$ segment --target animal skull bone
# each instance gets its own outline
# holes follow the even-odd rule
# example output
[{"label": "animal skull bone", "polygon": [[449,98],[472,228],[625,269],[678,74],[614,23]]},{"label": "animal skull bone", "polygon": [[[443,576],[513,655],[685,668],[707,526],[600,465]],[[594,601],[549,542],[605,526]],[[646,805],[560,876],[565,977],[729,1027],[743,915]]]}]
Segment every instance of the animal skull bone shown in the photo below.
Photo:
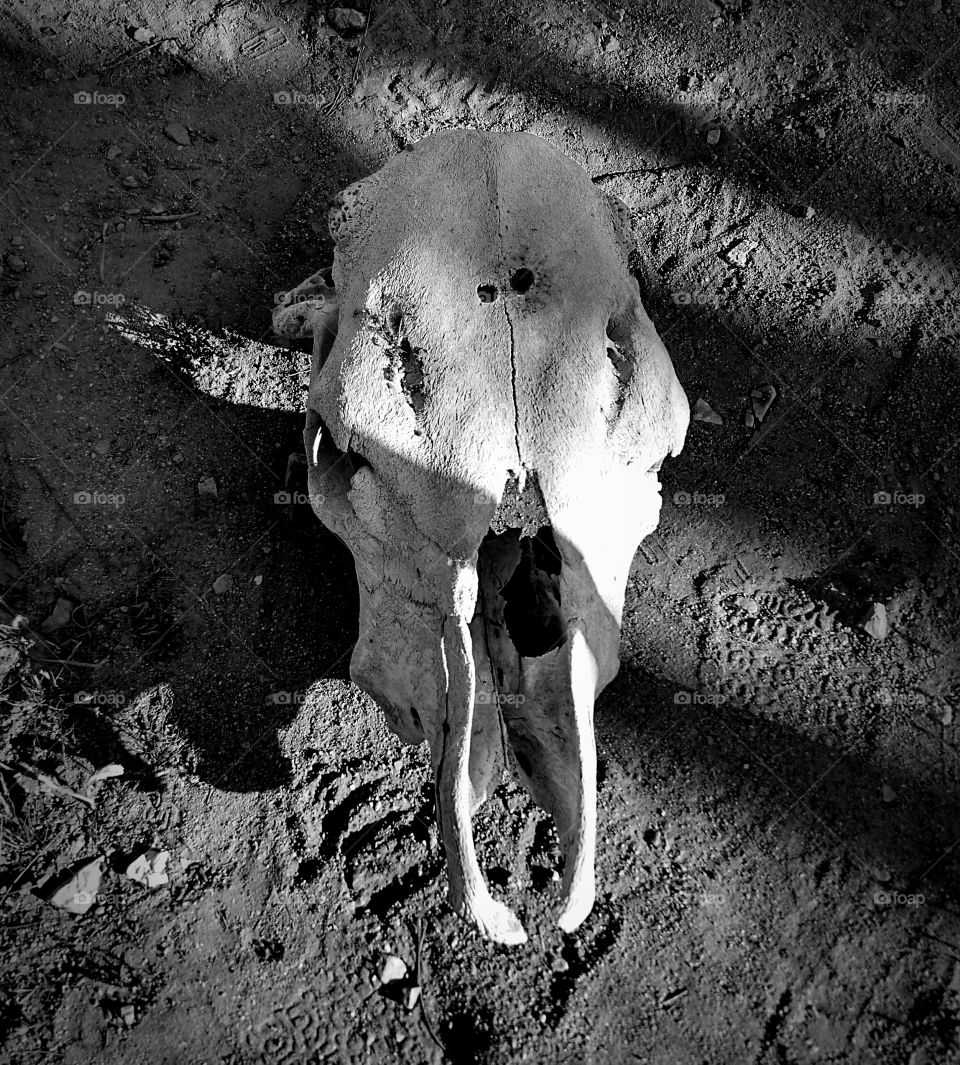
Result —
[{"label": "animal skull bone", "polygon": [[273,317],[277,333],[315,336],[305,438],[311,503],[322,521],[344,541],[354,557],[360,594],[359,639],[352,656],[351,677],[382,706],[391,728],[407,743],[429,742],[453,907],[497,943],[521,944],[527,937],[515,914],[491,896],[477,863],[470,818],[495,786],[506,757],[535,801],[554,817],[565,861],[560,928],[572,932],[588,915],[595,899],[596,757],[593,715],[595,696],[615,677],[626,580],[637,546],[659,521],[659,463],[682,449],[689,417],[688,402],[628,270],[629,218],[624,205],[601,194],[581,167],[535,135],[457,130],[432,135],[341,193],[329,215],[335,250],[331,287],[321,272],[284,296]]}]

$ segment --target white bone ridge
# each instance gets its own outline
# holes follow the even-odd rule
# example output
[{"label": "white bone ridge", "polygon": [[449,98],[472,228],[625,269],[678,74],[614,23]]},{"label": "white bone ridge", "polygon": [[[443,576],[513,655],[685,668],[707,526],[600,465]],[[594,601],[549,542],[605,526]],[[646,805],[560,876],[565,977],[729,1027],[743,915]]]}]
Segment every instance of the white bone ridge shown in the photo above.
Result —
[{"label": "white bone ridge", "polygon": [[491,896],[477,865],[471,819],[509,759],[533,799],[553,816],[565,859],[559,927],[570,933],[588,916],[595,900],[596,760],[593,715],[595,696],[615,677],[626,580],[636,548],[658,523],[660,501],[657,471],[664,457],[680,453],[689,420],[689,405],[628,268],[629,214],[622,204],[600,193],[580,166],[534,135],[456,130],[433,134],[339,195],[329,217],[335,252],[331,285],[319,272],[279,299],[273,324],[280,335],[315,337],[305,439],[311,500],[320,519],[346,543],[355,561],[360,594],[359,638],[351,662],[351,678],[380,704],[391,726],[405,742],[430,744],[452,906],[496,943],[523,944],[527,935],[513,912]]}]

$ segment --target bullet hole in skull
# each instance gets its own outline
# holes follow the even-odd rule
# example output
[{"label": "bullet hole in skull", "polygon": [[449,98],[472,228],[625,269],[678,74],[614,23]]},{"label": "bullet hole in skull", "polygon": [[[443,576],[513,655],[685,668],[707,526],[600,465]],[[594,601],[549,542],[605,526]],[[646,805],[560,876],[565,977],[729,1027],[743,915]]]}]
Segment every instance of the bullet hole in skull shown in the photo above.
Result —
[{"label": "bullet hole in skull", "polygon": [[525,293],[530,289],[534,282],[534,275],[532,271],[527,268],[523,267],[514,272],[510,279],[511,288],[516,292],[521,293]]}]

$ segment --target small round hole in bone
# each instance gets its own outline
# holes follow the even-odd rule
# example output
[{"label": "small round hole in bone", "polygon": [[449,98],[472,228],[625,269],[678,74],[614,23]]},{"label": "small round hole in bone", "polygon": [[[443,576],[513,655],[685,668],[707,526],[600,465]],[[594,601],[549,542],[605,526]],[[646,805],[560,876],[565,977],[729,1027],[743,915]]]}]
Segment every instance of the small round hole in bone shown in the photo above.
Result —
[{"label": "small round hole in bone", "polygon": [[499,294],[495,285],[478,285],[477,292],[480,302],[487,303],[493,303]]},{"label": "small round hole in bone", "polygon": [[525,267],[519,269],[513,273],[510,279],[510,283],[511,287],[514,291],[522,294],[528,291],[534,283],[534,276],[531,270]]}]

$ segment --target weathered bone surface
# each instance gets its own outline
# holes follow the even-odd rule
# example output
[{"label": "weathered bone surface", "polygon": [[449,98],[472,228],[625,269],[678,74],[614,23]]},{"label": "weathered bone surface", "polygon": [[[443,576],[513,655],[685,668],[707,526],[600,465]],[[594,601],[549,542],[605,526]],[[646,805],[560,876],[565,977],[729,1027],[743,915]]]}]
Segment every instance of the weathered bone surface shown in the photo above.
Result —
[{"label": "weathered bone surface", "polygon": [[279,333],[315,336],[305,440],[312,505],[324,523],[344,540],[354,557],[360,593],[360,625],[350,675],[381,705],[393,729],[408,743],[429,742],[435,775],[438,813],[448,864],[451,903],[493,940],[514,945],[527,939],[515,915],[490,895],[476,859],[470,818],[495,785],[506,757],[532,796],[554,818],[565,859],[559,926],[571,932],[593,906],[596,805],[595,697],[615,676],[626,579],[635,550],[659,521],[659,463],[682,447],[689,416],[688,403],[628,270],[629,220],[624,206],[601,195],[580,166],[534,135],[457,131],[434,134],[340,194],[329,218],[336,246],[332,289],[318,273],[283,299],[274,316]]}]

